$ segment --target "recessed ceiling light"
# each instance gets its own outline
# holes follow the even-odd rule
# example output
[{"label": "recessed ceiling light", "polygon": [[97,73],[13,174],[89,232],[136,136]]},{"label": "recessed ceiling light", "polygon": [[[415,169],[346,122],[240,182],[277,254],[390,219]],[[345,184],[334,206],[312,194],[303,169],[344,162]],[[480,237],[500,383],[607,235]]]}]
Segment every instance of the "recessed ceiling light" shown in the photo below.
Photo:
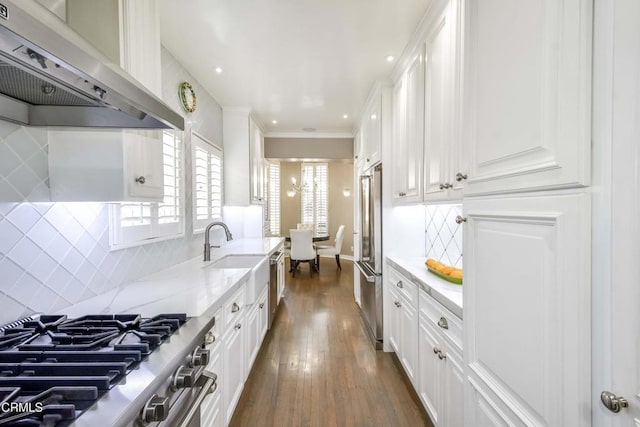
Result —
[{"label": "recessed ceiling light", "polygon": [[220,74],[223,71],[221,67],[216,67],[215,69],[216,73]]},{"label": "recessed ceiling light", "polygon": [[373,120],[376,120],[377,119],[377,115],[374,113],[375,114],[371,114],[370,118]]},{"label": "recessed ceiling light", "polygon": [[272,120],[272,124],[277,124],[277,120]]},{"label": "recessed ceiling light", "polygon": [[346,114],[344,114],[343,117],[344,119],[348,119],[348,115]]},{"label": "recessed ceiling light", "polygon": [[386,61],[389,62],[393,62],[395,58],[393,55],[387,55],[385,58]]}]

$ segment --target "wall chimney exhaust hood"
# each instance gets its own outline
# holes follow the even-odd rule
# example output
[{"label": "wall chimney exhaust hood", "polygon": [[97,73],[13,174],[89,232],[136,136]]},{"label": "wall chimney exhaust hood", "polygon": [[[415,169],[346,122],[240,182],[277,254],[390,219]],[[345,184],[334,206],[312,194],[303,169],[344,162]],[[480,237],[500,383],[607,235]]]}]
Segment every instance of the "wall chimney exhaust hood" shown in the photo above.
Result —
[{"label": "wall chimney exhaust hood", "polygon": [[33,0],[0,0],[0,119],[28,126],[47,126],[154,129],[173,128],[184,130],[184,118],[122,70],[118,65],[110,63],[107,58],[58,18]]}]

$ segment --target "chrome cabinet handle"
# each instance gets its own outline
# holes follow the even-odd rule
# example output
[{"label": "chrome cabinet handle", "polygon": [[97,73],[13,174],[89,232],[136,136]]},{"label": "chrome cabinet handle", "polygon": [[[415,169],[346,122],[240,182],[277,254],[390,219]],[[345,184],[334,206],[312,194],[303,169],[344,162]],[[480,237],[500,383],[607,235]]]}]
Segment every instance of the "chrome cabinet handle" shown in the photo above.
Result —
[{"label": "chrome cabinet handle", "polygon": [[434,347],[433,350],[434,354],[435,354],[437,355],[440,351],[437,347]]},{"label": "chrome cabinet handle", "polygon": [[438,354],[438,358],[441,360],[445,359],[448,357],[441,352],[443,351],[439,351]]},{"label": "chrome cabinet handle", "polygon": [[261,303],[259,306],[260,309],[263,309],[264,307],[264,303]]},{"label": "chrome cabinet handle", "polygon": [[449,183],[442,183],[439,185],[439,189],[442,190],[448,189],[453,187],[453,185]]},{"label": "chrome cabinet handle", "polygon": [[459,171],[456,175],[456,181],[461,182],[462,180],[466,180],[468,178],[467,174],[464,174],[460,172]]},{"label": "chrome cabinet handle", "polygon": [[135,177],[135,182],[141,184],[145,184],[146,182],[146,178],[144,176],[140,176],[136,178]]},{"label": "chrome cabinet handle", "polygon": [[406,193],[404,192],[400,192],[397,194],[401,197],[405,197],[406,195]]},{"label": "chrome cabinet handle", "polygon": [[394,303],[396,307],[399,307],[397,308],[401,307],[401,306],[400,302],[396,301]]},{"label": "chrome cabinet handle", "polygon": [[623,397],[619,397],[613,393],[604,390],[601,394],[601,400],[605,407],[612,412],[617,413],[623,408],[627,408],[629,405],[628,401]]},{"label": "chrome cabinet handle", "polygon": [[441,317],[439,321],[438,322],[438,326],[444,329],[448,329],[448,323],[446,319],[447,318]]},{"label": "chrome cabinet handle", "polygon": [[468,221],[467,220],[467,219],[468,218],[457,215],[455,221],[457,224],[461,224]]},{"label": "chrome cabinet handle", "polygon": [[234,327],[236,330],[240,330],[242,326],[239,322],[238,325],[237,323]]},{"label": "chrome cabinet handle", "polygon": [[234,313],[239,311],[240,309],[239,305],[238,304],[234,302],[232,306],[231,312]]},{"label": "chrome cabinet handle", "polygon": [[403,283],[402,281],[397,281],[399,282],[395,285],[399,288],[403,288]]}]

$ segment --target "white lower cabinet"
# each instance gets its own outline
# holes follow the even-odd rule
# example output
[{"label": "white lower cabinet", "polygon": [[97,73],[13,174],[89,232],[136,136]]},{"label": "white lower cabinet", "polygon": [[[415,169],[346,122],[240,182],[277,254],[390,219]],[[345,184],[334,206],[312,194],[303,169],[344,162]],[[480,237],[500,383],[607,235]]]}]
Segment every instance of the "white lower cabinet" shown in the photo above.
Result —
[{"label": "white lower cabinet", "polygon": [[269,287],[266,286],[254,304],[249,309],[246,322],[247,328],[246,335],[247,363],[245,369],[245,381],[248,376],[250,371],[259,351],[268,326],[268,295]]},{"label": "white lower cabinet", "polygon": [[418,394],[432,421],[434,426],[463,427],[464,380],[463,371],[463,363],[461,343],[462,339],[462,323],[431,297],[421,290],[419,298],[419,306],[420,310],[418,347],[419,359],[419,377]]},{"label": "white lower cabinet", "polygon": [[243,329],[245,322],[245,318],[238,318],[234,324],[229,329],[222,339],[222,344],[224,347],[223,370],[224,380],[222,384],[223,388],[223,407],[226,411],[225,416],[225,424],[228,424],[232,416],[243,389],[245,377],[244,373],[245,357],[244,333]]},{"label": "white lower cabinet", "polygon": [[464,245],[465,267],[464,313],[466,326],[464,347],[465,407],[465,424],[471,426],[591,426],[591,368],[590,203],[590,194],[581,192],[560,194],[554,193],[525,194],[513,197],[465,199],[464,210],[466,219]]},{"label": "white lower cabinet", "polygon": [[385,315],[387,316],[388,338],[391,347],[395,352],[431,419],[435,427],[462,427],[464,420],[464,387],[462,337],[462,321],[396,269],[389,266],[386,282],[389,298]]}]

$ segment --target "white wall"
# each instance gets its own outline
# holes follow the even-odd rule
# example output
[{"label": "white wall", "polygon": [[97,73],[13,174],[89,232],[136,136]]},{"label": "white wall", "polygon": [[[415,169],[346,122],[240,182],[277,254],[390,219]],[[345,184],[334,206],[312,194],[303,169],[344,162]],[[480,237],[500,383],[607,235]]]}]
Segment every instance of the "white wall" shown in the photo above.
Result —
[{"label": "white wall", "polygon": [[[191,177],[186,173],[186,237],[109,252],[108,205],[101,203],[50,203],[48,186],[47,147],[47,130],[21,127],[5,122],[0,122],[0,200],[12,200],[0,203],[0,324],[37,312],[51,312],[59,310],[130,281],[199,255],[202,249],[202,235],[192,236]],[[186,171],[191,171],[190,130],[193,129],[222,146],[222,117],[221,108],[169,53],[162,49],[162,69],[163,99],[171,106],[185,116],[186,124],[185,141]],[[191,82],[198,97],[198,109],[188,116],[181,108],[178,96],[178,84],[185,80]],[[231,230],[236,235],[244,235],[246,226],[242,224],[243,230]]]}]

